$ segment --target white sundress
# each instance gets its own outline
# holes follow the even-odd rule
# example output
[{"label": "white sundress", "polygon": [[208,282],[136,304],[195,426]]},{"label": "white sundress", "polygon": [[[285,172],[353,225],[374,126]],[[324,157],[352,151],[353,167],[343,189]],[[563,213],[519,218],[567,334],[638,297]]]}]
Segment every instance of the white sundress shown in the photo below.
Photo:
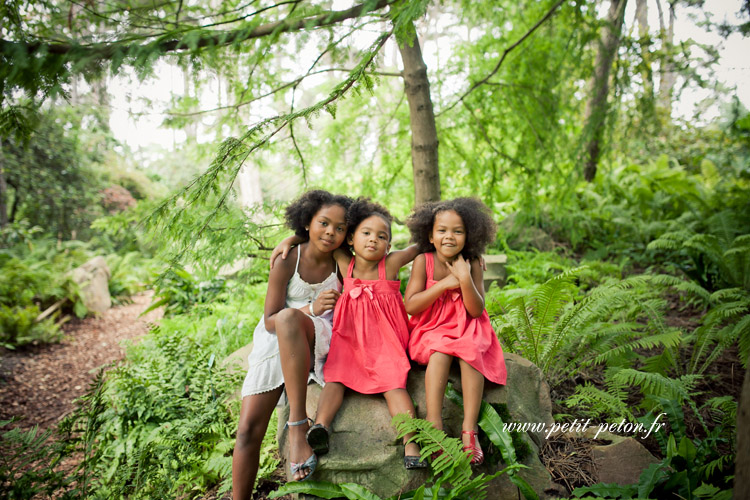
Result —
[{"label": "white sundress", "polygon": [[[284,384],[277,335],[266,330],[263,317],[261,317],[254,331],[253,338],[253,348],[248,357],[248,371],[242,387],[242,397],[268,392]],[[331,289],[341,290],[342,286],[338,278],[338,266],[324,281],[314,284],[306,283],[300,276],[298,270],[301,251],[298,246],[297,261],[294,273],[287,285],[285,308],[300,308],[311,303],[324,291]],[[314,322],[315,332],[314,363],[308,379],[324,385],[323,367],[329,351],[332,331],[333,309],[321,315],[309,318]]]}]

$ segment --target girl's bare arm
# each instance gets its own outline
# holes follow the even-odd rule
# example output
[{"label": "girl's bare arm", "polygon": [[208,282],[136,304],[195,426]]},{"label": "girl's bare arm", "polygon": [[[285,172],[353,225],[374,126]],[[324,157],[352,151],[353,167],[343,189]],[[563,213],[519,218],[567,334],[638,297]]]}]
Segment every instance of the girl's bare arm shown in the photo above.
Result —
[{"label": "girl's bare arm", "polygon": [[415,259],[419,254],[417,245],[412,245],[404,249],[390,252],[386,258],[386,271],[388,279],[396,279],[399,271],[402,267]]}]

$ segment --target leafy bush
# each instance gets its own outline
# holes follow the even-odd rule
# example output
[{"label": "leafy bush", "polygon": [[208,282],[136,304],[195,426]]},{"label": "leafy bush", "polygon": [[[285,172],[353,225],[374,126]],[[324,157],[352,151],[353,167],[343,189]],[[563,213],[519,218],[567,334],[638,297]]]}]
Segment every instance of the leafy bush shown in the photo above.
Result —
[{"label": "leafy bush", "polygon": [[0,308],[0,346],[10,349],[28,344],[54,342],[61,339],[62,334],[54,321],[54,317],[49,317],[39,321],[35,320],[40,314],[39,308],[35,305],[23,307],[15,306],[9,306],[2,304]]}]

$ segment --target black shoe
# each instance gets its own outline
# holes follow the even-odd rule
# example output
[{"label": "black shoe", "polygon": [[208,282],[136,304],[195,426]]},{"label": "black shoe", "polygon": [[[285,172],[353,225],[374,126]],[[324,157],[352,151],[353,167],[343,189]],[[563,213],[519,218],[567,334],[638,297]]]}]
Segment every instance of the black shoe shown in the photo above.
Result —
[{"label": "black shoe", "polygon": [[420,456],[404,456],[404,465],[405,469],[409,470],[420,469],[428,468],[428,464],[426,462],[421,460]]},{"label": "black shoe", "polygon": [[323,455],[329,452],[329,429],[321,424],[313,424],[308,431],[306,435],[306,440],[310,446],[317,455]]}]

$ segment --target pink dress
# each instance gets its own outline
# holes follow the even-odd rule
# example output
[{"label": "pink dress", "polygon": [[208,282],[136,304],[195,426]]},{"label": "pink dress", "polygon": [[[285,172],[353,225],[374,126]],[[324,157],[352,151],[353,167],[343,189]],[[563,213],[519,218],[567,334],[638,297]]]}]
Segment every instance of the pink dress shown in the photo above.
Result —
[{"label": "pink dress", "polygon": [[[409,344],[409,352],[411,359],[426,366],[432,353],[439,352],[460,358],[484,375],[486,379],[497,384],[505,384],[507,375],[502,348],[492,327],[486,310],[477,318],[470,317],[464,305],[460,289],[446,291],[427,309],[411,317],[410,323],[411,333]],[[426,253],[426,289],[437,283],[434,279],[434,253]]]},{"label": "pink dress", "polygon": [[409,337],[408,330],[408,319],[400,292],[400,280],[386,280],[385,257],[378,263],[378,280],[364,280],[352,278],[355,259],[351,259],[344,282],[344,290],[335,307],[332,336],[329,354],[324,367],[325,382],[338,382],[360,393],[371,394],[381,393],[395,389],[405,389],[410,365],[406,352]]}]

